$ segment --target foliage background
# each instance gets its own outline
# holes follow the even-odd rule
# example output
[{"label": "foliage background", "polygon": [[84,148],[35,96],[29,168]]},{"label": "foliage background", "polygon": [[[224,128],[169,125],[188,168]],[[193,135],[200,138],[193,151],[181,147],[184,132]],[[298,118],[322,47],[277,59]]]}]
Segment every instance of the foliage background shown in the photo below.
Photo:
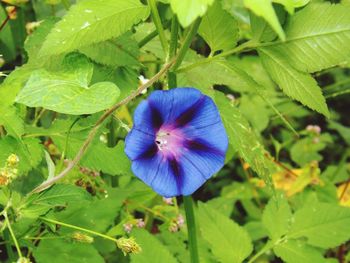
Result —
[{"label": "foliage background", "polygon": [[[0,89],[0,148],[1,262],[56,262],[164,262],[190,262],[187,230],[182,219],[184,214],[182,198],[164,200],[132,175],[129,161],[124,153],[124,139],[132,124],[132,114],[136,106],[152,90],[176,86],[194,86],[215,100],[229,135],[230,147],[225,167],[194,194],[200,262],[349,262],[350,210],[349,164],[350,124],[349,111],[350,1],[264,0],[158,0],[88,0],[75,2],[66,0],[3,0],[0,9],[0,43],[2,82]],[[32,193],[33,189],[68,168],[84,142],[91,142],[87,150],[74,168],[55,185],[38,193]],[[123,255],[121,248],[121,237],[134,237],[143,252]],[[99,126],[95,126],[105,110],[118,103],[122,103]],[[142,83],[150,87],[134,100],[128,101],[141,91]]]}]

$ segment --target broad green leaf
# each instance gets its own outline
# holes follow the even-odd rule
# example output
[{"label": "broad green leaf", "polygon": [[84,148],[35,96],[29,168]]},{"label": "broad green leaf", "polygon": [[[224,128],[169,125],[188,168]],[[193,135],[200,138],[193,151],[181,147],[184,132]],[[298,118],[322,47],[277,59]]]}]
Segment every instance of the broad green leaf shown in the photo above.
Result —
[{"label": "broad green leaf", "polygon": [[20,139],[24,132],[24,122],[22,118],[18,115],[17,110],[14,106],[6,107],[1,107],[0,105],[0,125],[4,126],[8,134],[18,139]]},{"label": "broad green leaf", "polygon": [[43,204],[43,203],[51,205],[64,205],[65,203],[75,201],[90,200],[90,196],[86,190],[80,187],[74,185],[64,184],[56,184],[42,193],[36,194],[31,198],[31,204]]},{"label": "broad green leaf", "polygon": [[130,37],[130,34],[125,34],[115,39],[107,40],[103,42],[80,48],[79,50],[94,61],[101,64],[115,67],[120,66],[138,66],[141,64],[138,62],[139,50],[138,45],[136,41]]},{"label": "broad green leaf", "polygon": [[283,262],[290,263],[326,263],[326,259],[322,255],[317,249],[304,243],[300,241],[291,239],[287,241],[280,243],[273,249],[276,255],[281,258]]},{"label": "broad green leaf", "polygon": [[198,31],[199,33],[209,45],[212,53],[219,50],[224,50],[232,48],[236,45],[237,40],[239,36],[238,25],[235,19],[221,7],[221,4],[217,1],[210,7],[205,15],[204,15]]},{"label": "broad green leaf", "polygon": [[272,197],[266,206],[263,213],[262,221],[264,225],[267,229],[269,233],[269,235],[272,240],[276,240],[278,239],[288,232],[290,225],[292,217],[292,213],[289,205],[283,194],[279,193]]},{"label": "broad green leaf", "polygon": [[181,0],[170,0],[171,7],[173,11],[177,16],[180,23],[183,27],[187,27],[197,18],[202,16],[206,13],[208,6],[212,5],[214,1],[215,0],[189,0],[185,1]]},{"label": "broad green leaf", "polygon": [[269,73],[272,79],[278,84],[285,94],[294,99],[300,102],[306,106],[321,113],[327,117],[329,117],[329,113],[325,99],[320,88],[315,81],[309,74],[299,71],[291,66],[287,58],[277,50],[274,50],[270,48],[261,48],[259,53],[265,67]]},{"label": "broad green leaf", "polygon": [[264,18],[274,30],[278,35],[280,39],[285,40],[285,34],[280,23],[272,5],[272,1],[270,0],[244,0],[244,2],[245,6],[251,10],[258,16],[260,16]]},{"label": "broad green leaf", "polygon": [[91,197],[85,189],[73,185],[63,184],[58,184],[39,194],[34,194],[30,196],[23,205],[20,210],[20,214],[24,217],[29,218],[36,218],[47,213],[50,208],[57,206],[66,206],[67,203],[75,202],[79,202],[90,200]]},{"label": "broad green leaf", "polygon": [[27,83],[17,96],[16,101],[31,107],[41,107],[62,113],[77,115],[84,114],[89,114],[101,111],[108,108],[114,104],[119,96],[120,92],[117,86],[111,82],[101,82],[93,84],[90,87],[84,86],[89,81],[85,73],[63,73],[59,74],[55,73],[51,73],[45,70],[38,70],[33,72]]},{"label": "broad green leaf", "polygon": [[272,182],[271,181],[271,177],[272,165],[271,161],[267,157],[268,154],[247,121],[242,115],[238,109],[234,107],[229,103],[228,99],[218,92],[217,92],[215,96],[215,101],[220,112],[222,119],[227,131],[229,139],[229,142],[235,150],[237,150],[241,156],[251,167],[255,171],[268,183]]},{"label": "broad green leaf", "polygon": [[48,56],[76,50],[76,49],[117,37],[129,30],[136,23],[147,18],[149,13],[148,7],[142,4],[137,0],[88,0],[78,2],[76,5],[72,6],[68,12],[59,23],[58,22],[48,36],[41,49],[39,55],[44,56]]},{"label": "broad green leaf", "polygon": [[166,246],[165,246],[158,240],[156,236],[149,233],[145,230],[134,230],[131,235],[135,237],[137,243],[141,246],[142,252],[138,254],[131,254],[130,258],[132,263],[149,263],[151,258],[152,263],[164,263],[162,262],[171,263],[176,263],[178,262],[175,258],[169,251]]},{"label": "broad green leaf", "polygon": [[320,136],[316,138],[311,138],[309,137],[298,140],[291,148],[290,150],[290,154],[293,161],[297,163],[299,166],[303,166],[313,161],[320,161],[324,158],[323,157],[319,152],[324,149],[326,148],[327,144],[333,143],[332,142],[332,138],[329,134],[325,133]]},{"label": "broad green leaf", "polygon": [[[74,158],[80,148],[83,144],[89,132],[96,121],[95,116],[93,117],[84,119],[77,122],[70,131],[69,136],[68,135],[69,130],[74,120],[56,120],[49,129],[39,128],[27,127],[26,132],[31,133],[37,136],[45,136],[50,137],[61,152],[65,151],[67,158]],[[97,171],[101,171],[113,175],[131,175],[130,164],[131,164],[124,151],[124,144],[121,140],[115,147],[111,148],[101,141],[99,137],[102,133],[98,133],[85,154],[79,164],[84,167]],[[68,143],[66,149],[67,135],[68,137]]]},{"label": "broad green leaf", "polygon": [[[30,34],[26,40],[24,47],[28,55],[30,61],[33,62],[37,63],[37,56],[40,49],[45,39],[58,20],[58,18],[54,17],[50,17],[52,18],[48,18],[41,22],[39,27],[35,29],[35,30],[31,35]],[[36,61],[31,61],[34,59]]]},{"label": "broad green leaf", "polygon": [[[76,202],[69,204],[65,210],[54,214],[56,218],[60,221],[71,224],[79,226],[85,228],[92,229],[96,231],[105,233],[109,227],[114,225],[114,221],[120,211],[124,201],[131,192],[132,191],[128,191],[115,188],[107,188],[105,193],[105,197],[100,199],[95,198],[92,202],[83,200],[80,203]],[[66,233],[72,232],[74,230],[67,228],[61,230]]]},{"label": "broad green leaf", "polygon": [[286,42],[272,44],[271,48],[279,50],[292,66],[302,71],[313,72],[319,71],[323,69],[332,67],[348,61],[350,54],[350,14],[348,11],[350,8],[349,4],[313,3],[303,9],[292,16],[286,28]]},{"label": "broad green leaf", "polygon": [[306,206],[296,212],[294,216],[294,221],[288,234],[288,238],[299,238],[303,237],[307,238],[307,243],[314,246],[324,248],[333,248],[350,239],[350,208],[335,206],[334,204],[322,203],[315,203],[312,207]]},{"label": "broad green leaf", "polygon": [[83,263],[104,263],[105,261],[101,255],[97,251],[92,244],[80,243],[74,242],[67,242],[67,240],[61,239],[56,239],[45,239],[40,242],[38,246],[34,251],[34,257],[37,263],[45,263],[49,262],[54,263]]},{"label": "broad green leaf", "polygon": [[200,202],[197,211],[197,216],[199,223],[199,227],[203,238],[211,245],[211,249],[216,258],[221,262],[239,263],[249,256],[252,251],[252,244],[249,236],[242,226],[240,226],[230,219],[221,214],[209,205]]}]

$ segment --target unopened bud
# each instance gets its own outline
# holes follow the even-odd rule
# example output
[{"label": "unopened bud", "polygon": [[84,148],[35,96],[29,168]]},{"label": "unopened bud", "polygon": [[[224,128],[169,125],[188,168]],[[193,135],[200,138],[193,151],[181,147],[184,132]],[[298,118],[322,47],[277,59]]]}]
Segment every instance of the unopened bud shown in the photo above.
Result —
[{"label": "unopened bud", "polygon": [[142,250],[133,237],[129,238],[126,238],[122,237],[117,240],[117,247],[123,251],[124,255],[126,255],[130,253],[134,253],[136,254],[141,252]]},{"label": "unopened bud", "polygon": [[173,201],[172,198],[169,198],[163,197],[163,202],[169,205],[173,205]]},{"label": "unopened bud", "polygon": [[179,227],[177,223],[176,222],[172,222],[169,227],[168,230],[171,232],[177,232],[179,229]]},{"label": "unopened bud", "polygon": [[38,26],[39,27],[42,21],[36,21],[34,22],[28,22],[25,27],[26,27],[26,31],[28,35],[32,34],[35,30]]},{"label": "unopened bud", "polygon": [[24,257],[20,257],[17,261],[16,263],[31,263],[30,259]]},{"label": "unopened bud", "polygon": [[137,226],[139,228],[144,228],[145,227],[145,223],[143,219],[141,218],[137,219],[136,227]]},{"label": "unopened bud", "polygon": [[316,134],[320,134],[321,133],[321,129],[320,126],[316,125],[308,125],[306,128],[307,131],[312,132]]},{"label": "unopened bud", "polygon": [[85,234],[84,234],[80,232],[74,232],[71,237],[75,240],[83,243],[92,243],[94,240],[94,238]]},{"label": "unopened bud", "polygon": [[15,167],[19,162],[19,158],[16,154],[12,154],[7,158],[6,165],[9,167]]},{"label": "unopened bud", "polygon": [[17,18],[17,14],[16,7],[14,6],[7,6],[6,8],[7,14],[9,18],[9,19],[14,20]]},{"label": "unopened bud", "polygon": [[126,223],[124,224],[123,225],[124,230],[126,233],[130,233],[132,230],[133,226],[134,225],[130,223]]},{"label": "unopened bud", "polygon": [[185,220],[182,214],[179,214],[177,217],[176,222],[179,227],[182,227],[184,225],[185,221]]},{"label": "unopened bud", "polygon": [[3,175],[0,171],[0,186],[4,186],[8,185],[9,181],[8,177]]}]

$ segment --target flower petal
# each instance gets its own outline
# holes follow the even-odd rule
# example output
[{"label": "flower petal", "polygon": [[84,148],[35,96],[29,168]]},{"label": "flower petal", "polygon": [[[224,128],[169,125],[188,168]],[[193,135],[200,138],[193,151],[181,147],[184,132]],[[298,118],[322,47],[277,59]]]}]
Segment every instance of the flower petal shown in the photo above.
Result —
[{"label": "flower petal", "polygon": [[125,152],[129,158],[130,160],[134,160],[142,158],[152,157],[158,150],[157,147],[154,142],[155,140],[155,135],[153,134],[149,134],[135,127],[129,132],[125,140]]},{"label": "flower petal", "polygon": [[143,100],[136,109],[134,115],[134,127],[147,133],[151,134],[155,134],[155,133],[163,123],[163,118],[161,114],[157,108],[152,106],[147,100]]}]

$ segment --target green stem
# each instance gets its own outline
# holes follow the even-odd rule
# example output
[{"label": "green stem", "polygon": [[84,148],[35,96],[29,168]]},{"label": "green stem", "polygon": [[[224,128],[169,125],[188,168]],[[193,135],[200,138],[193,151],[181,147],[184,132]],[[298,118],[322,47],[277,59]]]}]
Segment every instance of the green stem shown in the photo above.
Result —
[{"label": "green stem", "polygon": [[190,30],[186,36],[183,44],[178,53],[178,56],[176,61],[172,69],[175,71],[181,64],[190,46],[194,36],[195,36],[198,30],[199,26],[201,22],[201,18],[197,18],[193,24],[192,25]]},{"label": "green stem", "polygon": [[[171,36],[169,48],[169,57],[175,57],[177,49],[178,39],[178,29],[179,27],[178,22],[176,17],[175,15],[172,19],[171,28]],[[174,88],[177,86],[177,82],[176,75],[173,71],[169,71],[167,76],[168,82],[168,87],[169,89]]]},{"label": "green stem", "polygon": [[18,242],[11,226],[11,224],[8,217],[7,211],[5,211],[3,215],[9,231],[15,245],[19,258],[22,258],[23,256]]},{"label": "green stem", "polygon": [[118,242],[118,239],[112,237],[98,232],[73,225],[58,221],[57,220],[40,217],[41,220],[51,223],[67,227],[68,228],[69,228],[81,231],[97,236],[110,240],[116,243]]},{"label": "green stem", "polygon": [[199,261],[198,250],[197,243],[197,239],[196,228],[194,211],[193,206],[193,201],[191,197],[192,196],[184,196],[183,198],[186,216],[188,234],[189,250],[190,251],[191,263],[198,263]]},{"label": "green stem", "polygon": [[151,11],[151,15],[154,23],[158,32],[160,41],[163,49],[166,55],[168,52],[168,47],[166,38],[165,33],[163,29],[162,23],[160,17],[155,0],[148,0],[148,3],[150,7]]},{"label": "green stem", "polygon": [[145,45],[154,38],[158,35],[158,34],[157,30],[154,30],[138,42],[138,44],[139,48],[143,47]]},{"label": "green stem", "polygon": [[266,252],[274,247],[276,243],[269,241],[271,242],[269,242],[259,251],[251,258],[249,260],[247,263],[251,263],[255,261],[262,255],[266,253]]}]

